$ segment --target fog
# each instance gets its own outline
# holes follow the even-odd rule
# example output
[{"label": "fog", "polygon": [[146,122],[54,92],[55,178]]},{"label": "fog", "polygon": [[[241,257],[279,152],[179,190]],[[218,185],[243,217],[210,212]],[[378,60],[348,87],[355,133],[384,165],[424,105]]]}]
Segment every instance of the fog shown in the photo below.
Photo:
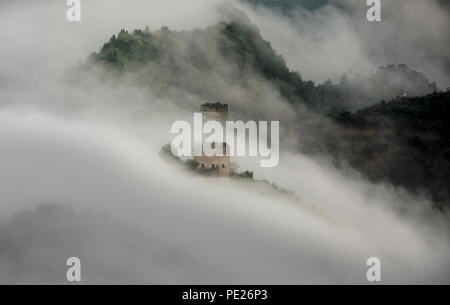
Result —
[{"label": "fog", "polygon": [[259,27],[263,36],[272,43],[273,47],[284,56],[290,68],[301,72],[303,77],[321,83],[329,79],[338,81],[344,72],[351,71],[365,75],[383,65],[394,64],[404,64],[424,73],[442,89],[450,87],[450,58],[448,54],[450,43],[448,32],[450,25],[450,11],[436,1],[406,0],[382,1],[382,22],[368,22],[366,18],[367,7],[366,1],[336,0],[312,12],[299,8],[291,12],[291,17],[282,16],[278,13],[260,6],[255,10],[245,5],[239,7],[246,10],[250,17]]},{"label": "fog", "polygon": [[[71,70],[122,28],[131,30],[149,25],[152,30],[166,25],[179,31],[212,25],[219,19],[214,1],[192,1],[187,7],[184,1],[159,1],[84,1],[82,23],[72,24],[65,21],[66,6],[60,1],[33,2],[25,1],[4,1],[0,8],[0,149],[0,283],[66,283],[66,259],[74,255],[82,260],[82,283],[214,284],[366,283],[367,259],[375,255],[382,260],[382,283],[449,283],[450,250],[448,216],[432,210],[428,197],[417,197],[388,185],[373,185],[349,169],[344,172],[338,171],[326,160],[282,151],[279,166],[271,169],[258,168],[259,159],[238,159],[241,168],[255,171],[256,178],[268,180],[295,192],[302,202],[292,202],[279,195],[257,191],[247,182],[194,176],[165,161],[159,154],[160,146],[171,141],[170,126],[174,120],[191,118],[192,114],[175,101],[159,98],[149,90],[126,82],[120,85],[100,81],[93,77],[75,84],[62,81]],[[273,92],[273,109],[288,106]],[[253,11],[250,17],[260,21],[266,12]],[[270,93],[271,87],[261,84]],[[250,103],[243,99],[235,103]]]}]

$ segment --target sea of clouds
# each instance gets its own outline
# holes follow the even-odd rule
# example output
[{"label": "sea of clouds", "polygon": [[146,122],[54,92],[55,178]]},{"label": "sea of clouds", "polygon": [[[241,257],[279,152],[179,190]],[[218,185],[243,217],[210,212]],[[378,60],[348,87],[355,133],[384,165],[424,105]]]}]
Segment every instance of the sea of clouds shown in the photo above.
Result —
[{"label": "sea of clouds", "polygon": [[[296,203],[255,191],[246,183],[193,176],[164,161],[159,154],[160,147],[171,140],[170,125],[174,120],[190,118],[191,114],[172,101],[156,97],[151,92],[127,83],[115,85],[92,79],[79,83],[66,82],[67,73],[122,28],[130,30],[148,25],[153,30],[167,24],[171,29],[186,30],[213,25],[219,17],[215,6],[220,2],[208,0],[190,1],[115,1],[83,1],[82,23],[76,24],[65,21],[65,1],[3,1],[0,6],[0,173],[0,283],[65,283],[66,259],[73,256],[81,258],[83,283],[223,284],[366,283],[366,260],[372,256],[380,257],[383,283],[449,283],[450,246],[447,216],[432,210],[427,196],[417,197],[388,185],[373,185],[351,171],[340,172],[326,160],[282,151],[279,167],[272,169],[258,168],[258,160],[239,159],[240,168],[254,170],[257,178],[264,178],[295,192],[303,203]],[[289,56],[289,50],[297,50],[298,56],[317,60],[315,67],[332,75],[347,69],[351,66],[320,65],[321,55],[328,51],[324,44],[310,51],[296,44],[300,34],[292,29],[291,49],[285,47],[273,34],[280,25],[289,26],[293,21],[263,10],[246,7],[246,11],[262,30],[262,34],[286,57],[288,63],[308,77],[320,79],[322,74]],[[329,42],[333,47],[328,50],[330,58],[341,52],[340,45]],[[369,65],[361,54],[361,67]],[[280,40],[290,33],[283,31]],[[272,23],[272,33],[266,28]]]}]

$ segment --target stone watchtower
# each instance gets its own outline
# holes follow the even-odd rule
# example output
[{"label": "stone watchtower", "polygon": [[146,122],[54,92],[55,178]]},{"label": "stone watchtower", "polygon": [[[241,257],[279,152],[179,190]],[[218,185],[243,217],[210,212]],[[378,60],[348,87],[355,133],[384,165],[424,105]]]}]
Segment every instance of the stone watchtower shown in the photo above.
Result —
[{"label": "stone watchtower", "polygon": [[[196,157],[196,160],[199,164],[199,168],[200,168],[209,172],[212,174],[216,174],[219,176],[230,176],[230,156],[227,156],[226,153],[227,146],[225,142],[223,143],[213,143],[212,145],[213,149],[216,145],[218,145],[223,148],[223,156],[206,156],[203,151],[203,155]],[[201,105],[200,111],[203,117],[203,124],[207,123],[206,122],[215,120],[222,124],[222,127],[225,132],[226,124],[227,119],[228,121],[228,105],[219,103],[208,103]]]}]

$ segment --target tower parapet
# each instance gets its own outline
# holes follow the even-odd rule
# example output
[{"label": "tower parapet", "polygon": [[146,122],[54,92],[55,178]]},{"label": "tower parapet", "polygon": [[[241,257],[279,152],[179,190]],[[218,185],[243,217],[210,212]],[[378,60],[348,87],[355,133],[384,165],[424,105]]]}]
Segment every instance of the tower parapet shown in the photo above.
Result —
[{"label": "tower parapet", "polygon": [[228,104],[216,103],[208,103],[201,105],[200,111],[203,112],[227,112],[228,114]]}]

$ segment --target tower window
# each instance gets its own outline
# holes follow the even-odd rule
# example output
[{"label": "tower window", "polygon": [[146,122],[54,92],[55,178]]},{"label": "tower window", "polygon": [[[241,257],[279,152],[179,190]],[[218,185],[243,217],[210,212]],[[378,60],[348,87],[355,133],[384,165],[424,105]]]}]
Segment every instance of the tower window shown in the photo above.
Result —
[{"label": "tower window", "polygon": [[222,168],[225,168],[225,164],[222,164]]}]

